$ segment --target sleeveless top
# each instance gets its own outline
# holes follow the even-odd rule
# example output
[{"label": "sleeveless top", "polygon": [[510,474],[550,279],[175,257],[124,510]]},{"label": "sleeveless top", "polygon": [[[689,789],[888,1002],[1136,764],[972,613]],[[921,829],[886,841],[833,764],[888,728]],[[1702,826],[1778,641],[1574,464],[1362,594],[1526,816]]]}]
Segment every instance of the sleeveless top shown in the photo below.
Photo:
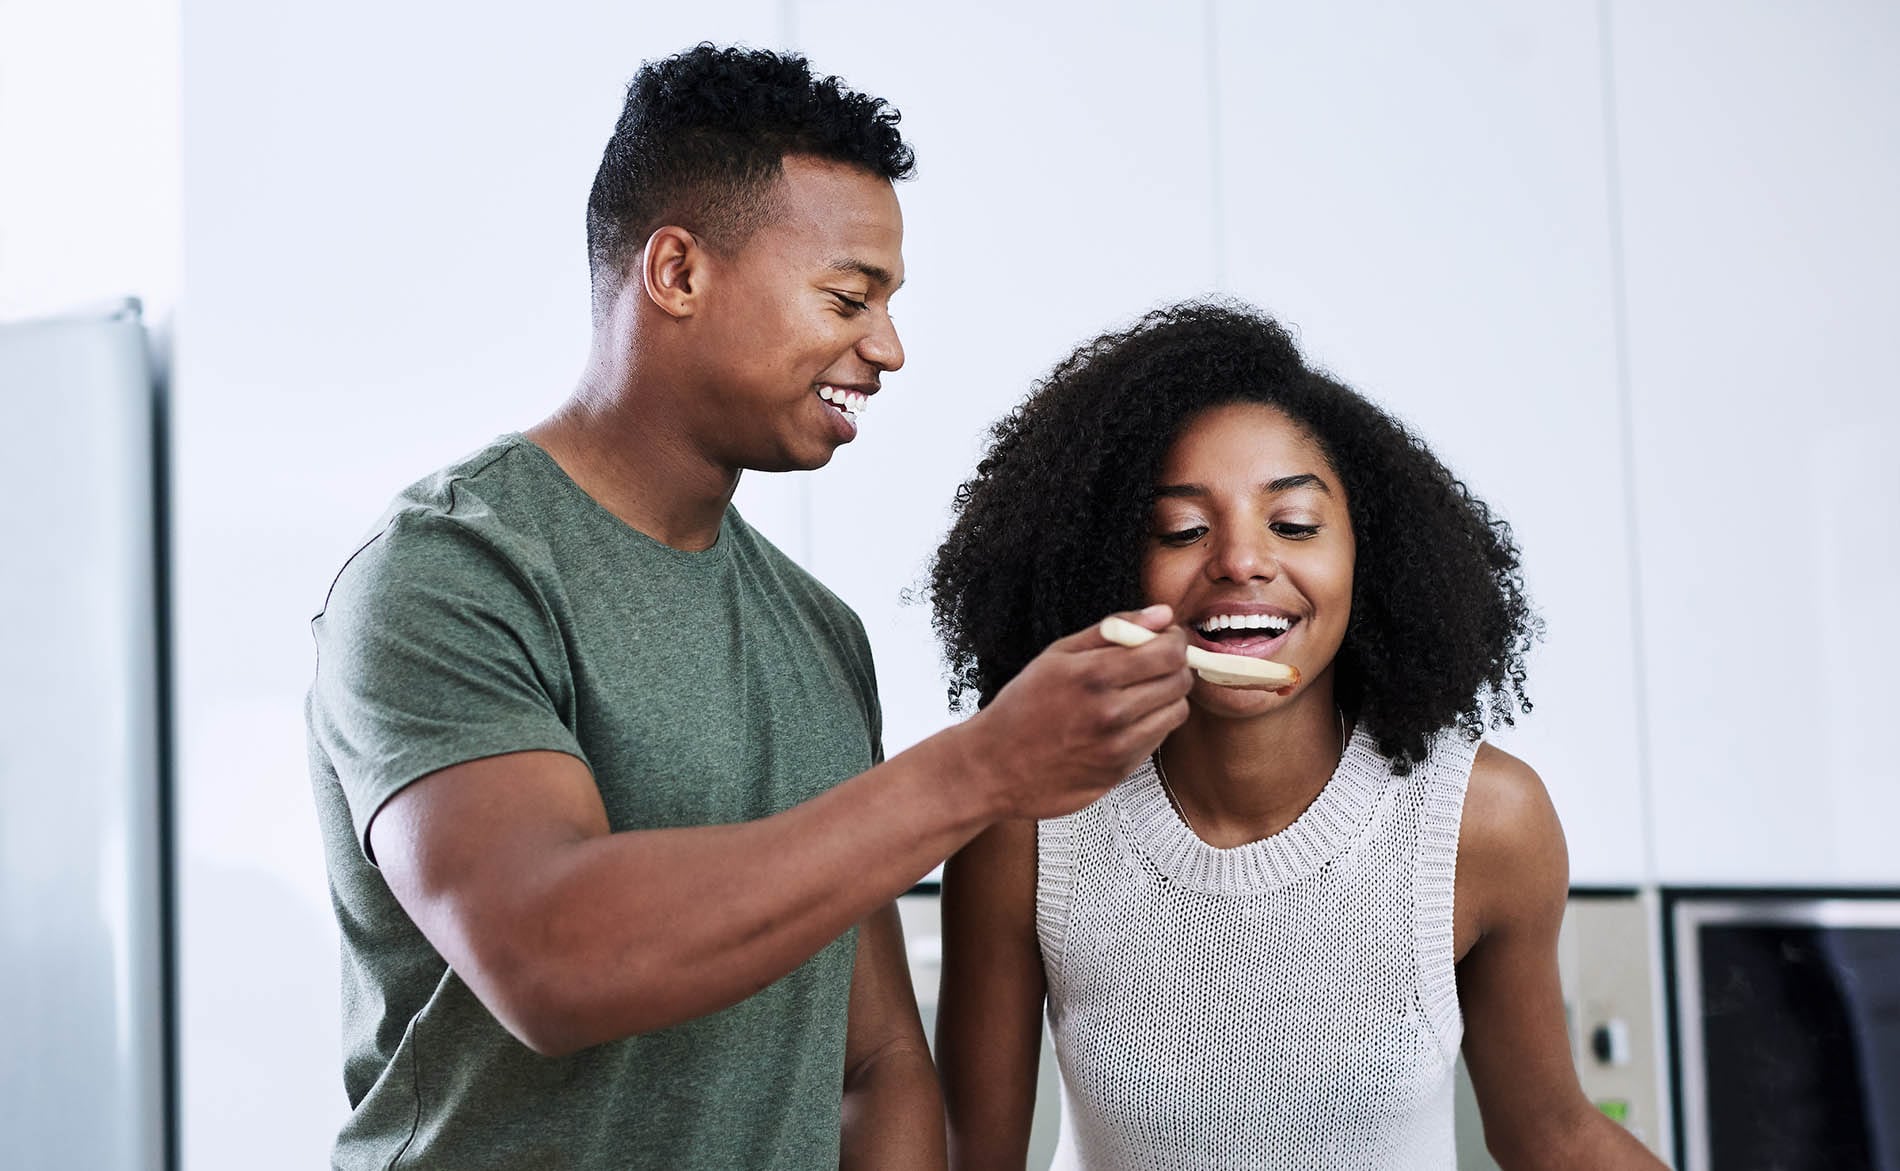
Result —
[{"label": "sleeveless top", "polygon": [[1065,1091],[1062,1135],[1055,1166],[1086,1169],[1315,1168],[1454,1169],[1453,1073],[1463,1029],[1454,976],[1453,891],[1462,805],[1477,744],[1453,732],[1441,733],[1409,777],[1397,777],[1364,728],[1355,731],[1328,785],[1294,823],[1272,837],[1230,849],[1210,847],[1183,825],[1149,761],[1088,808],[1038,825],[1037,929],[1047,981],[1047,1010]]}]

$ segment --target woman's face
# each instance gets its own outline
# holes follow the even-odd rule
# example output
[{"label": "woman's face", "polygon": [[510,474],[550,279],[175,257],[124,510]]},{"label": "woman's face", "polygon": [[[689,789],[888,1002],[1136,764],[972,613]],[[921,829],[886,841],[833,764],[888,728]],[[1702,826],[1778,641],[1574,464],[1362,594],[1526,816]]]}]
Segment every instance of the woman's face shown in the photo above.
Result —
[{"label": "woman's face", "polygon": [[[1350,615],[1355,549],[1343,483],[1311,434],[1278,410],[1260,404],[1240,403],[1211,408],[1191,418],[1163,461],[1140,575],[1146,602],[1170,604],[1194,643],[1212,651],[1271,659],[1298,667],[1302,679],[1293,695],[1311,688],[1327,673],[1343,639]],[[1190,700],[1210,712],[1235,716],[1258,714],[1290,701],[1273,693],[1229,689],[1198,681]]]}]

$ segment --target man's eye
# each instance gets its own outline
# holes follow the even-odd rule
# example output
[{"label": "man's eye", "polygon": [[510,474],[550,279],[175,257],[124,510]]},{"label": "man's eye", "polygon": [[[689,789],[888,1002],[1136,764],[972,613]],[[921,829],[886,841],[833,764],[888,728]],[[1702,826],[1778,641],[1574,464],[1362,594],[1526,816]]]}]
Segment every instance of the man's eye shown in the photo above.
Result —
[{"label": "man's eye", "polygon": [[1185,545],[1190,544],[1197,540],[1209,530],[1204,526],[1194,526],[1186,528],[1165,532],[1159,535],[1159,540],[1165,545]]},{"label": "man's eye", "polygon": [[832,294],[847,308],[848,313],[854,314],[869,309],[868,302],[856,299],[841,293]]}]

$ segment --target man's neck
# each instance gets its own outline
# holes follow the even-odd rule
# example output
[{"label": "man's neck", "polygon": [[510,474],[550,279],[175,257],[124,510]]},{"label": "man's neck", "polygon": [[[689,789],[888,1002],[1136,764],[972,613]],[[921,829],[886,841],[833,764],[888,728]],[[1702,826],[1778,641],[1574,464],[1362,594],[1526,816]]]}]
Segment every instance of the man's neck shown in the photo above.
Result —
[{"label": "man's neck", "polygon": [[527,437],[545,450],[584,492],[631,527],[667,545],[692,552],[708,548],[716,541],[722,520],[739,478],[739,470],[718,465],[688,439],[675,411],[668,409],[667,390],[623,368],[618,377],[602,378],[598,367],[591,369],[573,395],[555,414],[526,431]]}]

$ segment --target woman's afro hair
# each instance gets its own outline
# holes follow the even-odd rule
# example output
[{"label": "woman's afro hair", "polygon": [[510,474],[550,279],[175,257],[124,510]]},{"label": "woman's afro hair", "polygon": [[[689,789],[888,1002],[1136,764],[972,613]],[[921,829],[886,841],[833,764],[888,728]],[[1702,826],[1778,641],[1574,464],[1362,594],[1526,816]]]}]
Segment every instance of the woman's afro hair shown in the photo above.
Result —
[{"label": "woman's afro hair", "polygon": [[1143,606],[1138,573],[1150,535],[1152,492],[1166,454],[1188,420],[1211,407],[1243,401],[1271,405],[1312,434],[1344,485],[1356,546],[1351,618],[1335,664],[1335,694],[1403,772],[1425,757],[1432,736],[1455,724],[1473,738],[1530,710],[1524,658],[1542,627],[1529,606],[1512,532],[1402,424],[1354,391],[1306,363],[1284,327],[1245,304],[1201,301],[1154,310],[1129,329],[1090,340],[1056,366],[1019,407],[992,428],[990,450],[954,498],[954,522],[929,571],[929,593],[948,666],[952,704],[987,703],[1046,645],[1115,611]]}]

